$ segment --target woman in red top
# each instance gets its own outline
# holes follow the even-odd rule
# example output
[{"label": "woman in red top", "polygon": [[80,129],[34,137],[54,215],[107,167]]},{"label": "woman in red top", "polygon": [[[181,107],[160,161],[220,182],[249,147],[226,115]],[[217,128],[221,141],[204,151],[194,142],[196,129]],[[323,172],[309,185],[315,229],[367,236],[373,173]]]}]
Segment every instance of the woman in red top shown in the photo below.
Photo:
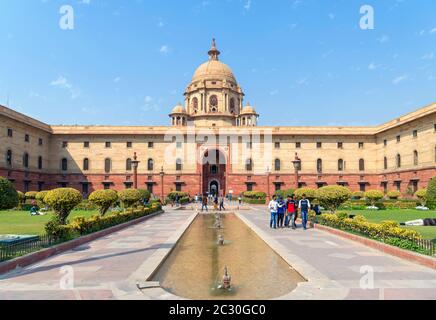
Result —
[{"label": "woman in red top", "polygon": [[285,225],[286,227],[290,227],[290,221],[291,223],[292,227],[294,230],[296,226],[295,223],[297,207],[297,204],[294,199],[293,196],[288,196],[288,198],[286,204],[286,212]]}]

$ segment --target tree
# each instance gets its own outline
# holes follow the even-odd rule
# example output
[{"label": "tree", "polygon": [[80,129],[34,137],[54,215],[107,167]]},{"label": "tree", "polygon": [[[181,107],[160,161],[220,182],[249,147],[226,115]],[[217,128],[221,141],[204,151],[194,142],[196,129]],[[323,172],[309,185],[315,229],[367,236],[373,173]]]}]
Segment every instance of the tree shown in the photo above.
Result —
[{"label": "tree", "polygon": [[319,201],[321,205],[329,210],[333,213],[339,208],[339,206],[349,199],[351,195],[351,191],[347,188],[342,186],[326,186],[318,189],[316,193],[316,197]]},{"label": "tree", "polygon": [[91,193],[89,197],[89,201],[99,207],[100,215],[104,216],[112,205],[118,200],[118,195],[116,191],[112,190],[99,190]]},{"label": "tree", "polygon": [[363,198],[364,198],[364,192],[360,191],[355,191],[357,192],[353,192],[351,196],[353,200],[354,199],[359,200]]},{"label": "tree", "polygon": [[118,196],[124,207],[125,208],[131,207],[141,199],[141,193],[139,190],[135,189],[127,189],[118,192]]},{"label": "tree", "polygon": [[383,199],[384,195],[382,191],[378,190],[370,190],[366,192],[365,193],[364,195],[366,199],[370,201],[372,206],[375,206],[376,202],[382,199]]},{"label": "tree", "polygon": [[436,209],[436,176],[429,181],[429,183],[427,189],[427,193],[426,197],[427,201],[427,206],[431,209]]},{"label": "tree", "polygon": [[144,200],[148,203],[149,199],[150,201],[151,195],[150,191],[143,189],[138,189],[138,190],[141,194],[141,198],[139,199]]},{"label": "tree", "polygon": [[316,191],[315,189],[307,188],[302,188],[295,190],[294,195],[297,199],[301,199],[303,195],[304,194],[305,194],[307,199],[309,199],[309,201],[313,201],[316,197]]},{"label": "tree", "polygon": [[427,197],[427,189],[421,189],[417,191],[416,190],[415,197],[416,197],[420,200],[421,204],[422,208],[423,207],[426,205]]},{"label": "tree", "polygon": [[38,201],[39,205],[47,206],[47,203],[45,202],[45,198],[49,191],[41,191],[36,194],[35,199]]},{"label": "tree", "polygon": [[401,192],[397,191],[390,191],[387,193],[387,197],[392,200],[396,200],[401,196]]},{"label": "tree", "polygon": [[58,189],[55,189],[48,192],[44,199],[45,202],[55,211],[58,221],[61,225],[65,225],[67,223],[67,219],[71,211],[83,200],[81,194],[78,190],[70,188],[62,188]]},{"label": "tree", "polygon": [[10,181],[4,178],[0,177],[0,209],[12,209],[18,206],[19,202],[19,196],[17,192]]}]

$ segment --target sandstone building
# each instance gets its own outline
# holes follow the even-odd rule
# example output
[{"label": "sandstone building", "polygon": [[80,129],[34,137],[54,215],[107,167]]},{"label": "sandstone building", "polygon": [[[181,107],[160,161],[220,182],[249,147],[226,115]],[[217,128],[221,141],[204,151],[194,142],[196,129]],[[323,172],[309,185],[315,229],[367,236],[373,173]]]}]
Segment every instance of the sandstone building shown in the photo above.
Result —
[{"label": "sandstone building", "polygon": [[[186,87],[184,104],[176,106],[170,114],[170,126],[155,127],[137,126],[50,126],[0,105],[0,175],[6,177],[21,191],[45,190],[57,187],[74,187],[86,195],[97,189],[107,188],[120,189],[132,187],[134,178],[132,161],[136,152],[139,162],[137,181],[139,188],[148,188],[155,196],[162,197],[175,190],[186,191],[192,195],[209,192],[232,193],[236,195],[248,190],[263,191],[270,195],[276,190],[306,186],[316,188],[327,185],[343,185],[355,190],[381,189],[385,191],[396,190],[409,194],[426,185],[436,171],[436,103],[376,127],[258,127],[258,114],[252,106],[244,103],[244,93],[230,68],[219,60],[219,53],[214,42],[209,53],[209,60],[197,69],[190,84]],[[296,152],[301,160],[300,171],[294,168]]]}]

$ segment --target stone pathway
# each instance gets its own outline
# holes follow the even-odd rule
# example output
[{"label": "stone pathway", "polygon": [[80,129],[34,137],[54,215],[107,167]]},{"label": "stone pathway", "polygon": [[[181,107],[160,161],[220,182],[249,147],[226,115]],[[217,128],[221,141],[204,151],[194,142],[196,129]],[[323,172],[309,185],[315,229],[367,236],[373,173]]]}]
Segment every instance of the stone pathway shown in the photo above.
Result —
[{"label": "stone pathway", "polygon": [[[301,229],[296,230],[286,229],[270,230],[269,225],[269,216],[265,209],[259,208],[254,208],[250,211],[237,213],[239,217],[243,220],[286,260],[309,281],[292,293],[282,298],[291,299],[308,299],[312,298],[331,299],[436,299],[436,271],[380,252],[355,242],[318,230],[312,229],[305,231]],[[373,272],[373,289],[367,289],[361,288],[361,281],[365,286],[371,283],[371,277],[368,271]]]}]

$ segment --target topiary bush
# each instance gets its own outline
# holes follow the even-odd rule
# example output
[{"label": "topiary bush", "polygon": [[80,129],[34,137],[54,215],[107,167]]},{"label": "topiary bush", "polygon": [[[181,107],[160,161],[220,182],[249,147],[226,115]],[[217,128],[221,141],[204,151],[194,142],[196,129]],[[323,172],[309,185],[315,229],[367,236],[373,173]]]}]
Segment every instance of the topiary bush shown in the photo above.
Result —
[{"label": "topiary bush", "polygon": [[28,191],[30,192],[26,192],[25,195],[26,200],[34,200],[36,199],[36,195],[39,193],[35,191]]},{"label": "topiary bush", "polygon": [[35,200],[38,202],[38,206],[42,207],[42,206],[46,207],[48,206],[46,202],[45,203],[45,198],[49,191],[40,191],[42,192],[38,192],[35,196]]},{"label": "topiary bush", "polygon": [[401,196],[401,192],[397,191],[390,191],[387,193],[387,197],[392,200],[396,200],[400,198]]},{"label": "topiary bush", "polygon": [[338,209],[340,205],[347,201],[351,197],[351,192],[348,188],[341,186],[327,186],[321,188],[317,190],[316,194],[316,198],[322,206],[329,210],[333,213]]},{"label": "topiary bush", "polygon": [[68,216],[73,209],[82,201],[82,195],[78,190],[70,188],[58,188],[60,189],[55,189],[48,192],[44,199],[48,206],[49,206],[55,211],[58,222],[62,225],[66,225]]},{"label": "topiary bush", "polygon": [[185,192],[173,191],[169,193],[167,197],[170,201],[175,201],[175,200],[178,195],[179,199],[187,197],[189,197],[188,193]]},{"label": "topiary bush", "polygon": [[425,207],[427,200],[427,189],[421,189],[415,192],[417,193],[414,194],[416,198],[418,198],[420,202],[422,207]]},{"label": "topiary bush", "polygon": [[293,189],[289,189],[285,190],[279,190],[275,191],[274,195],[279,196],[285,199],[286,198],[291,196],[295,196],[294,195],[295,190]]},{"label": "topiary bush", "polygon": [[364,193],[365,198],[369,201],[373,207],[377,202],[378,201],[384,198],[384,195],[382,191],[378,190],[369,190]]},{"label": "topiary bush", "polygon": [[364,198],[365,194],[363,191],[355,191],[357,192],[353,192],[351,196],[352,199],[355,200],[359,200],[363,198]]},{"label": "topiary bush", "polygon": [[307,199],[309,199],[309,201],[313,201],[316,197],[316,190],[311,188],[301,188],[296,190],[295,189],[294,195],[297,199],[301,199],[303,195],[304,194],[305,194]]},{"label": "topiary bush", "polygon": [[0,209],[12,209],[18,206],[19,202],[19,197],[18,193],[14,188],[11,182],[8,180],[4,178],[0,177]]},{"label": "topiary bush", "polygon": [[427,189],[426,199],[427,201],[427,206],[431,209],[436,209],[436,177],[435,175],[429,182]]},{"label": "topiary bush", "polygon": [[141,193],[139,190],[135,189],[127,189],[118,192],[118,197],[121,202],[122,203],[124,208],[128,208],[132,206],[138,202],[141,198]]},{"label": "topiary bush", "polygon": [[118,195],[116,191],[112,190],[99,190],[91,193],[88,199],[92,204],[96,205],[99,209],[100,215],[103,216],[105,215],[111,206],[115,204],[115,203],[118,199]]},{"label": "topiary bush", "polygon": [[151,197],[151,195],[150,191],[143,189],[138,189],[138,190],[141,194],[141,200],[142,200],[148,203]]}]

